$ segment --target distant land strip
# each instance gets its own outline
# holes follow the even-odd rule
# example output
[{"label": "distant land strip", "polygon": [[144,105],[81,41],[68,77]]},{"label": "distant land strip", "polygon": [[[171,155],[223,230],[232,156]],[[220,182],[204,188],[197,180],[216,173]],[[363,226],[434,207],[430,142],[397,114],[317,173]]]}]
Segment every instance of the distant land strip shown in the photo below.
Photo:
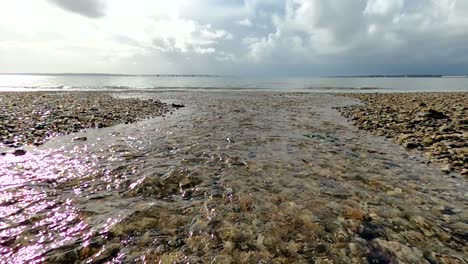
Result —
[{"label": "distant land strip", "polygon": [[337,78],[467,78],[468,76],[468,75],[357,75],[355,76],[330,76],[328,77]]},{"label": "distant land strip", "polygon": [[200,74],[118,74],[98,73],[0,73],[0,75],[24,75],[47,76],[90,76],[107,77],[105,76],[114,77],[221,77],[220,75]]}]

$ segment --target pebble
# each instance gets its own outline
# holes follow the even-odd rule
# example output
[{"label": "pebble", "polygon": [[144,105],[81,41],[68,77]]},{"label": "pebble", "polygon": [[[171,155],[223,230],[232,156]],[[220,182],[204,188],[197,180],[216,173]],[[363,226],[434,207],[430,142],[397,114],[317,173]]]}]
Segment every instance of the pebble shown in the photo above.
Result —
[{"label": "pebble", "polygon": [[88,140],[87,137],[77,137],[73,138],[73,141],[87,141]]}]

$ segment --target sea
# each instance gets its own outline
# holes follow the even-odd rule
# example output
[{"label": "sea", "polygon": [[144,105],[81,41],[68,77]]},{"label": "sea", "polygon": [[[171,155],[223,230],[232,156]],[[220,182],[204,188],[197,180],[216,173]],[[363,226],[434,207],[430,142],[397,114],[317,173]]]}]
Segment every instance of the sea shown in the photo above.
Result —
[{"label": "sea", "polygon": [[176,91],[183,90],[218,91],[261,91],[294,92],[316,92],[321,93],[325,92],[336,93],[359,92],[377,92],[381,93],[398,92],[468,92],[468,80],[467,76],[441,77],[321,77],[299,78],[282,78],[278,77],[260,78],[233,76],[196,76],[162,75],[143,76],[135,75],[65,75],[61,74],[57,75],[8,75],[2,74],[0,78],[0,91],[92,91],[98,90],[103,91],[118,91],[133,90],[156,91],[172,90]]}]

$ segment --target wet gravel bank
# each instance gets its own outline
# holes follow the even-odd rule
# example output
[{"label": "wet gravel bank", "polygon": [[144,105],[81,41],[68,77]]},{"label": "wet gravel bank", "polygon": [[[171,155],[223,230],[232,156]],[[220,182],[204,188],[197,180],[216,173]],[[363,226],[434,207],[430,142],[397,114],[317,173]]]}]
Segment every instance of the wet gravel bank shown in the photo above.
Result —
[{"label": "wet gravel bank", "polygon": [[0,146],[17,147],[28,144],[40,145],[52,137],[61,134],[67,134],[88,128],[98,128],[111,126],[120,123],[132,123],[140,119],[162,115],[168,111],[169,107],[165,104],[157,100],[119,99],[108,93],[100,92],[41,92],[13,93],[0,93]]},{"label": "wet gravel bank", "polygon": [[341,113],[353,122],[358,127],[389,138],[409,149],[416,149],[425,153],[431,162],[439,163],[445,172],[456,171],[468,177],[468,93],[405,93],[403,94],[349,94],[348,96],[362,100],[365,104],[340,108]]}]

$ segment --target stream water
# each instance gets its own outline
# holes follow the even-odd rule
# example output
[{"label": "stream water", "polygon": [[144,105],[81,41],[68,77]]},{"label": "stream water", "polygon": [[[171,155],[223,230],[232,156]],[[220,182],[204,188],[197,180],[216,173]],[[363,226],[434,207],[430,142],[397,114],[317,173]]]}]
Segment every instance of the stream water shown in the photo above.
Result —
[{"label": "stream water", "polygon": [[[356,103],[348,98],[323,94],[255,92],[162,92],[123,94],[117,96],[155,98],[168,102],[184,103],[186,107],[166,116],[131,124],[87,131],[55,138],[40,147],[27,149],[26,155],[17,157],[10,154],[0,157],[0,263],[119,263],[123,262],[152,263],[462,263],[468,263],[468,195],[464,178],[457,174],[445,175],[418,154],[409,152],[388,140],[356,129],[332,108]],[[72,141],[76,136],[87,136],[87,141]]]}]

